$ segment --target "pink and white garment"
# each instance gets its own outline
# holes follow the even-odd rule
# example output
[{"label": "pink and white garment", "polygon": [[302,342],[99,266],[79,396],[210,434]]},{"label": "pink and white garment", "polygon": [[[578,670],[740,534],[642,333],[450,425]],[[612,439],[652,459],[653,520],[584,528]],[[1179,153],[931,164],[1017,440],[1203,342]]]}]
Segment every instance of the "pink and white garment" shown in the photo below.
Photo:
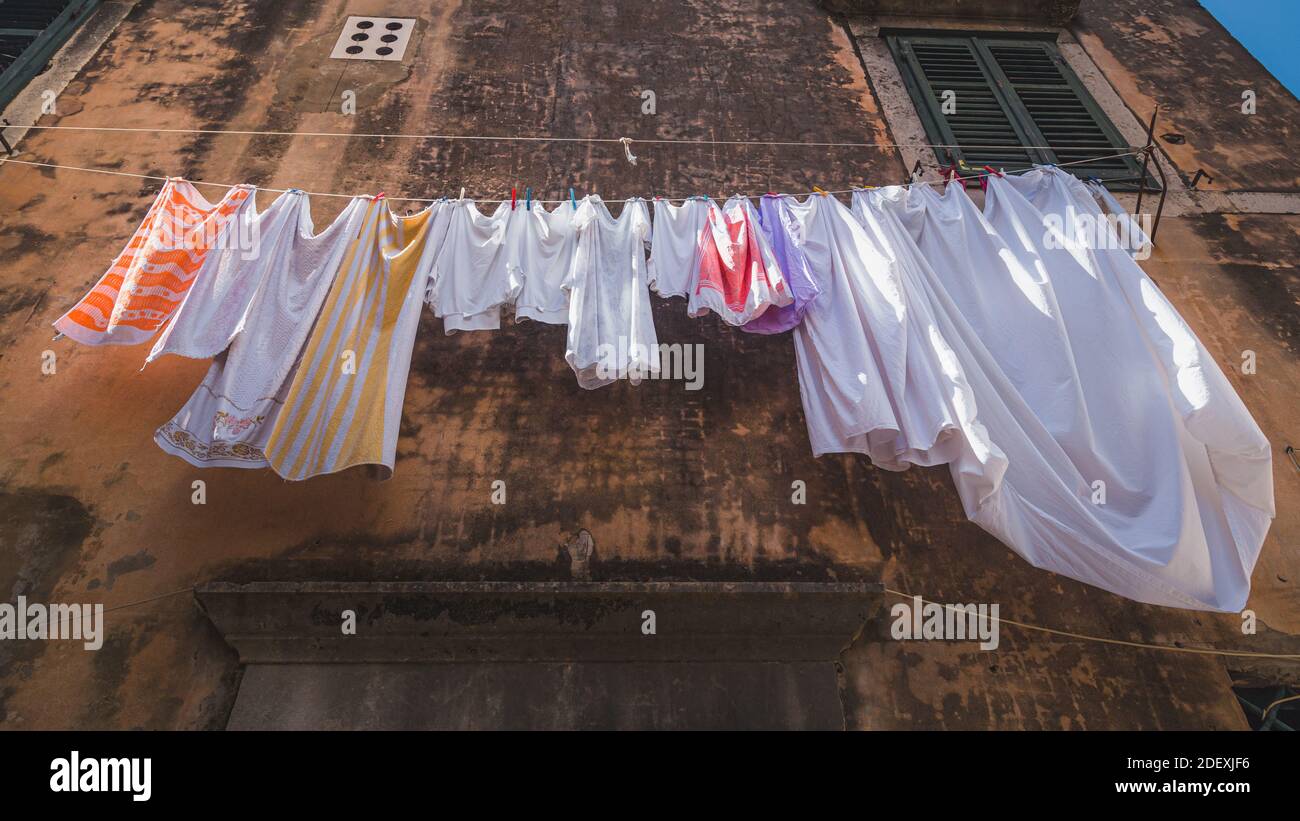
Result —
[{"label": "pink and white garment", "polygon": [[699,236],[700,264],[688,296],[688,315],[699,318],[712,309],[730,325],[744,325],[759,316],[771,306],[791,305],[792,298],[779,265],[762,232],[757,213],[748,198],[734,196],[722,207],[710,202],[707,221]]},{"label": "pink and white garment", "polygon": [[301,228],[302,212],[308,205],[302,191],[291,190],[282,194],[264,211],[258,212],[255,196],[249,196],[225,224],[214,248],[209,251],[171,321],[160,334],[146,360],[146,365],[167,353],[200,360],[214,357],[226,348],[244,326],[248,310],[259,287],[272,272],[294,264],[291,254],[295,246],[295,233]]},{"label": "pink and white garment", "polygon": [[689,297],[692,282],[698,274],[701,261],[701,236],[707,225],[712,202],[706,196],[689,197],[679,206],[663,198],[654,198],[654,227],[648,270],[649,286],[661,297]]},{"label": "pink and white garment", "polygon": [[580,388],[594,389],[624,378],[635,384],[660,372],[660,358],[647,285],[646,247],[651,237],[651,225],[645,202],[637,197],[626,201],[617,220],[609,212],[599,196],[592,195],[583,199],[573,223],[578,241],[565,287],[569,295],[569,319],[565,358],[574,371]]},{"label": "pink and white garment", "polygon": [[154,434],[158,447],[198,467],[269,468],[264,449],[299,364],[299,360],[348,247],[358,235],[371,200],[367,197],[354,198],[324,231],[314,235],[308,197],[300,192],[282,194],[287,232],[277,245],[279,263],[270,267],[248,309],[242,327],[226,350],[217,355],[203,380],[183,407]]}]

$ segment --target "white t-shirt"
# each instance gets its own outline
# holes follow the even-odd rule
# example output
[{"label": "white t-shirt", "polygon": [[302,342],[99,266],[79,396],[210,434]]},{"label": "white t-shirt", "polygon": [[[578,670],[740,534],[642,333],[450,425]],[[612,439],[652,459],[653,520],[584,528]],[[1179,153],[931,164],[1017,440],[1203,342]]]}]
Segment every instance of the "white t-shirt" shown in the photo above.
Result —
[{"label": "white t-shirt", "polygon": [[644,200],[637,198],[626,201],[616,220],[597,195],[585,197],[573,222],[578,241],[565,286],[569,294],[569,329],[565,356],[583,388],[594,389],[624,377],[636,385],[645,376],[659,373],[659,355],[647,284],[646,247],[651,237],[651,224]]},{"label": "white t-shirt", "polygon": [[502,306],[513,302],[522,285],[504,250],[511,209],[509,203],[501,203],[490,217],[481,214],[473,200],[458,200],[447,203],[451,210],[449,227],[444,241],[437,252],[426,300],[437,316],[443,319],[445,332],[449,335],[462,330],[494,330],[500,328]]},{"label": "white t-shirt", "polygon": [[576,210],[570,203],[563,203],[550,213],[539,204],[518,207],[510,214],[505,243],[505,263],[512,277],[522,282],[515,303],[515,320],[529,319],[551,324],[565,325],[568,321],[568,294],[562,286],[571,264],[575,245],[573,224]]},{"label": "white t-shirt", "polygon": [[654,200],[654,230],[648,270],[649,285],[661,297],[688,296],[692,282],[698,274],[700,262],[700,236],[707,223],[711,201],[706,197],[689,198],[679,206],[659,197]]}]

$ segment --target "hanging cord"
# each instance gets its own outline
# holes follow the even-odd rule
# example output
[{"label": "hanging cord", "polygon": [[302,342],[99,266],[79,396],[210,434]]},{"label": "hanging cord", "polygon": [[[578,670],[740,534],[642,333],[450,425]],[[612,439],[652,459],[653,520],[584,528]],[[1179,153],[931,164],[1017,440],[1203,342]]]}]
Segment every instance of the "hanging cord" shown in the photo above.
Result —
[{"label": "hanging cord", "polygon": [[635,165],[637,164],[637,157],[632,154],[630,146],[632,142],[632,139],[627,137],[623,137],[618,140],[623,146],[627,160],[630,164]]},{"label": "hanging cord", "polygon": [[[169,177],[24,160],[0,158],[0,166],[11,163],[36,167],[81,171],[148,180],[167,181]],[[368,193],[362,195],[255,186],[247,186],[259,191],[274,193],[283,193],[290,190],[300,190],[309,196],[318,197],[354,198],[358,196],[371,197]],[[1097,161],[1141,154],[1141,150],[1136,150],[1071,162],[1055,164],[1057,168],[1093,163]],[[857,188],[829,191],[816,190],[790,196],[798,196],[851,194],[862,189]],[[385,197],[391,201],[433,203],[444,198]],[[192,184],[224,188],[232,188],[248,184],[230,184],[191,180],[186,180]],[[896,187],[907,188],[918,185],[946,184],[946,180],[923,180],[900,184]],[[964,180],[979,180],[1002,173],[994,171],[960,177]],[[687,201],[698,195],[657,198],[671,203]],[[571,202],[567,199],[549,200],[538,199],[533,202],[545,204],[555,204]],[[482,199],[475,202],[496,204],[510,201],[510,199]],[[1005,176],[1013,176],[1034,171],[1034,167],[1017,171],[1005,172]],[[736,195],[751,200],[761,199],[763,195]],[[627,202],[641,198],[635,197],[622,200],[607,200],[607,202]]]},{"label": "hanging cord", "polygon": [[[199,129],[54,125],[34,125],[8,125],[7,127],[17,129],[56,130],[117,133],[312,137],[333,138],[398,139],[507,142],[621,143],[626,147],[633,139],[626,137],[580,137],[473,135],[359,132],[310,132],[270,130]],[[649,138],[636,138],[636,142],[647,144],[713,146],[828,147],[863,148],[918,148],[989,149],[1005,148],[1005,145],[850,142]],[[1038,146],[1019,146],[1026,149],[1049,150],[1091,150],[1097,146],[1042,145]],[[1128,149],[1138,149],[1144,146],[1122,146]]]}]

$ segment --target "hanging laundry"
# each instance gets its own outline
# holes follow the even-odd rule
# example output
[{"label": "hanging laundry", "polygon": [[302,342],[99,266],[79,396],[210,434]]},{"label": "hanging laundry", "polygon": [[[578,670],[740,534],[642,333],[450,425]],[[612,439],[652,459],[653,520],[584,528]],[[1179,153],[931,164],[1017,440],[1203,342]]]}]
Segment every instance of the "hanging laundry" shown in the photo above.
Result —
[{"label": "hanging laundry", "polygon": [[770,307],[791,304],[792,300],[780,268],[759,228],[757,213],[747,198],[733,197],[722,208],[711,202],[707,222],[700,235],[700,264],[688,296],[688,315],[699,318],[711,309],[731,325],[743,325],[759,316]]},{"label": "hanging laundry", "polygon": [[[427,301],[437,316],[443,318],[446,335],[469,330],[496,330],[500,328],[502,307],[514,302],[521,287],[517,268],[512,268],[505,244],[508,223],[512,216],[510,203],[501,203],[490,217],[482,215],[473,200],[456,200],[445,204],[449,214],[446,240],[437,251],[428,285]],[[518,233],[526,235],[525,224],[529,218],[526,213],[517,216]]]},{"label": "hanging laundry", "polygon": [[230,188],[217,204],[210,203],[187,181],[169,177],[132,238],[98,282],[72,309],[54,323],[55,330],[82,344],[138,344],[151,338],[171,317],[191,285],[206,255],[224,233],[224,225],[256,190],[249,185]]},{"label": "hanging laundry", "polygon": [[649,286],[661,297],[689,296],[692,280],[699,270],[701,259],[701,236],[707,224],[711,201],[706,197],[691,197],[678,206],[663,198],[654,198],[654,229],[648,269]]},{"label": "hanging laundry", "polygon": [[[897,316],[871,316],[862,333],[872,343],[895,333],[896,317],[910,314],[930,338],[928,346],[909,338],[904,354],[909,376],[899,380],[889,358],[877,389],[895,410],[927,398],[911,387],[913,370],[949,380],[927,399],[939,411],[920,426],[878,424],[866,450],[884,467],[948,462],[967,516],[1033,564],[1142,602],[1195,609],[1237,610],[1246,602],[1250,572],[1273,511],[1268,445],[1216,365],[1152,283],[1122,250],[1081,247],[1060,227],[1061,217],[1087,193],[1078,181],[1058,170],[1043,170],[1019,180],[991,178],[984,214],[974,207],[958,183],[944,193],[896,187],[855,195],[854,210],[863,228],[878,242],[899,284]],[[819,299],[796,332],[804,404],[827,405],[815,389],[803,390],[818,361],[798,340],[831,330]]]},{"label": "hanging laundry", "polygon": [[1005,458],[976,417],[974,395],[955,361],[953,349],[939,332],[929,304],[907,280],[908,270],[897,247],[907,236],[873,220],[865,224],[831,195],[812,195],[803,203],[790,204],[805,239],[803,249],[813,269],[820,272],[823,294],[812,303],[794,334],[800,390],[814,456],[844,451],[867,454],[877,466],[890,470],[952,463],[960,486],[972,488],[979,499],[995,490],[1006,465]]},{"label": "hanging laundry", "polygon": [[1072,353],[1081,390],[1070,398],[1082,405],[1072,413],[1061,410],[1065,401],[1033,408],[1088,483],[1105,482],[1105,502],[1052,526],[1063,530],[1092,515],[1105,530],[1096,536],[1105,559],[1120,556],[1120,569],[1092,557],[1086,571],[1113,579],[1115,591],[1152,603],[1236,612],[1245,606],[1250,591],[1250,576],[1275,512],[1270,445],[1213,357],[1161,291],[1124,250],[1106,242],[1079,247],[1080,226],[1066,225],[1063,235],[1051,233],[1071,211],[1095,226],[1104,215],[1079,180],[1059,169],[1045,168],[992,182],[984,214],[1021,263],[1043,265],[1061,308],[1061,328]]},{"label": "hanging laundry", "polygon": [[529,207],[519,207],[510,213],[501,261],[506,269],[505,281],[517,281],[521,283],[514,305],[516,321],[529,319],[545,323],[563,325],[568,323],[568,296],[563,285],[572,261],[575,246],[574,221],[576,210],[566,202],[549,213],[540,204],[534,203]]},{"label": "hanging laundry", "polygon": [[1153,242],[1140,226],[1137,218],[1129,214],[1108,189],[1100,181],[1090,180],[1087,185],[1089,191],[1113,220],[1116,239],[1120,247],[1127,251],[1135,258],[1143,259],[1149,256]]},{"label": "hanging laundry", "polygon": [[362,464],[378,464],[385,479],[391,475],[415,334],[433,260],[445,238],[452,211],[465,208],[451,203],[437,203],[412,216],[395,216],[381,197],[367,204],[360,231],[346,249],[339,270],[305,348],[301,362],[266,443],[265,454],[273,469],[284,478],[300,480]]},{"label": "hanging laundry", "polygon": [[244,326],[246,315],[258,288],[270,273],[297,263],[290,253],[297,246],[293,239],[300,228],[301,206],[306,200],[302,192],[291,191],[280,195],[265,211],[258,212],[255,196],[248,196],[225,223],[220,240],[207,254],[172,319],[160,333],[147,359],[146,364],[167,353],[201,359],[214,357],[226,348]]},{"label": "hanging laundry", "polygon": [[762,234],[789,286],[793,300],[790,304],[770,308],[740,327],[744,331],[763,334],[777,334],[793,329],[802,319],[812,301],[821,293],[816,274],[802,249],[803,242],[800,223],[791,210],[791,198],[786,195],[766,194],[759,204],[759,224]]},{"label": "hanging laundry", "polygon": [[647,284],[646,247],[651,239],[651,224],[644,200],[637,198],[626,201],[616,220],[598,196],[590,195],[583,200],[573,221],[578,241],[565,287],[569,294],[569,325],[565,357],[582,388],[595,389],[624,377],[636,385],[642,378],[660,373],[660,361]]},{"label": "hanging laundry", "polygon": [[[343,259],[344,251],[357,240],[370,200],[355,197],[325,230],[315,235],[307,196],[298,191],[282,195],[273,207],[283,204],[282,215],[288,235],[277,241],[262,284],[253,299],[242,326],[227,350],[218,354],[201,384],[177,414],[155,432],[158,447],[199,467],[269,468],[264,451],[269,436],[284,402],[306,342]],[[185,318],[178,314],[177,327]]]}]

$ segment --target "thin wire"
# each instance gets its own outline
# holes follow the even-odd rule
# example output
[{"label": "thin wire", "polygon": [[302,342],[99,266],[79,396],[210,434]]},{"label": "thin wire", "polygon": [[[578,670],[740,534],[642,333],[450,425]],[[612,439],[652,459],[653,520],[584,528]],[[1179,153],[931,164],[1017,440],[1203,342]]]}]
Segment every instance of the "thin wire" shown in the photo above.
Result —
[{"label": "thin wire", "polygon": [[[507,142],[619,143],[626,139],[634,143],[715,146],[834,147],[878,148],[1028,149],[1047,150],[1094,150],[1096,145],[1084,146],[1029,146],[998,144],[950,144],[744,140],[602,137],[579,137],[428,134],[365,132],[312,132],[269,130],[204,129],[91,126],[34,125],[10,125],[6,127],[21,129],[56,130],[99,132],[250,136],[279,136],[348,138]],[[1123,146],[1132,150],[1141,146]]]},{"label": "thin wire", "polygon": [[[1063,637],[1108,644],[1163,651],[1222,656],[1295,660],[1300,660],[1300,654],[1279,654],[1207,649],[1129,641],[1125,640],[1077,633],[1034,625],[990,615],[989,620]],[[969,612],[963,606],[933,602],[921,597],[884,587],[885,592],[911,600],[919,599],[926,604],[932,604],[949,609],[958,609],[964,614]]]},{"label": "thin wire", "polygon": [[[12,163],[30,166],[66,170],[73,170],[166,182],[170,177],[25,160],[9,159],[0,159],[0,165]],[[1093,163],[1103,160],[1136,155],[1143,152],[1138,150],[1064,163],[1054,164],[1059,167]],[[385,196],[389,201],[431,203],[449,199],[445,197],[435,198],[397,197]],[[329,192],[302,191],[306,195],[318,197],[354,198],[358,196],[367,197],[372,196]],[[842,190],[805,192],[792,196],[811,196],[815,194],[840,195],[868,189],[860,188],[851,188]],[[1002,176],[1003,172],[992,171],[960,177],[962,181],[977,180],[993,176]],[[946,181],[918,180],[896,185],[902,188],[909,188],[915,185],[946,184]],[[244,184],[230,184],[189,180],[190,184],[226,188],[234,188]],[[256,190],[274,193],[283,193],[292,189],[249,186]],[[567,199],[535,199],[534,202],[545,204],[561,204],[571,201]],[[684,202],[692,197],[656,197],[667,202]],[[510,203],[510,199],[475,199],[480,203]],[[1018,171],[1004,172],[1008,175],[1015,175],[1034,170],[1029,168]],[[762,195],[737,195],[749,199],[760,199]],[[627,202],[631,200],[625,199],[608,202]]]},{"label": "thin wire", "polygon": [[128,608],[190,592],[194,592],[196,588],[191,587],[170,592],[139,600],[116,605],[105,609],[105,613]]}]

